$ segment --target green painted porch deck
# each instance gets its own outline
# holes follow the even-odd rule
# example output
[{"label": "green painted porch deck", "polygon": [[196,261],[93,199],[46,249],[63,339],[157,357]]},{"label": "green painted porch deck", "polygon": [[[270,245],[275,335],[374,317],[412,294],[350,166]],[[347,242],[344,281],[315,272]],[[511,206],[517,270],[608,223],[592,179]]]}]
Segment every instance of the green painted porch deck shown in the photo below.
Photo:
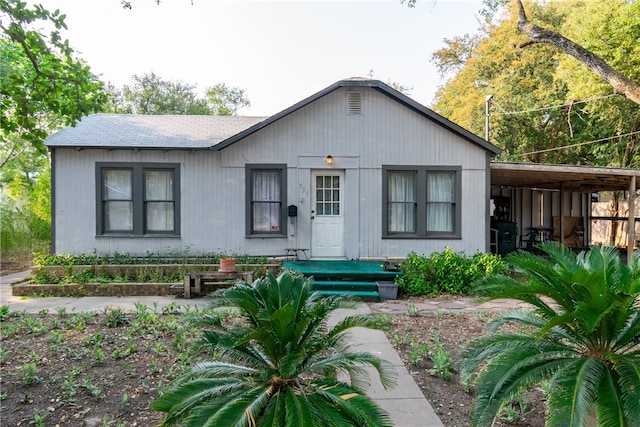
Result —
[{"label": "green painted porch deck", "polygon": [[299,260],[295,261],[287,260],[282,263],[282,268],[297,271],[307,277],[312,277],[314,281],[314,289],[326,295],[334,295],[338,294],[351,295],[366,300],[380,301],[377,282],[393,282],[400,272],[386,270],[384,261],[336,260]]}]

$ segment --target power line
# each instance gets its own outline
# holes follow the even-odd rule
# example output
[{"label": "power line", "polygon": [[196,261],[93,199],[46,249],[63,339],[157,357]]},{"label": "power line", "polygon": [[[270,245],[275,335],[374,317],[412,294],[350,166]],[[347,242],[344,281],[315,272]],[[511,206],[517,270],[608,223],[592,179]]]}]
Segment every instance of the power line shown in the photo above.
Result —
[{"label": "power line", "polygon": [[525,153],[521,153],[522,156],[547,152],[555,151],[567,148],[571,148],[584,145],[600,142],[616,139],[624,137],[631,136],[636,134],[640,134],[640,131],[635,131],[630,133],[609,137],[596,140],[578,143],[565,146],[552,148],[548,149],[534,151]]},{"label": "power line", "polygon": [[508,115],[524,114],[527,113],[543,111],[565,107],[569,107],[576,104],[583,103],[609,98],[615,96],[619,96],[619,94],[610,94],[601,96],[589,98],[584,100],[574,101],[570,103],[558,105],[543,107],[533,109],[518,111],[507,111],[498,104],[492,98],[491,103],[500,109],[502,113],[498,112],[497,114]]}]

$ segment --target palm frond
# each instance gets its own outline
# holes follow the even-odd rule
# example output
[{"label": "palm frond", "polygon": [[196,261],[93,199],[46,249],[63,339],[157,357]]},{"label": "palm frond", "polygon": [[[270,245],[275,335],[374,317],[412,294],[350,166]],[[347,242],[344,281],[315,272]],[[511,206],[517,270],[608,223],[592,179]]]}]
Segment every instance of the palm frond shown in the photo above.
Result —
[{"label": "palm frond", "polygon": [[581,427],[586,425],[586,420],[594,412],[597,399],[597,387],[606,369],[601,362],[593,358],[582,358],[574,360],[563,369],[556,373],[548,399],[548,414],[547,423],[549,427]]},{"label": "palm frond", "polygon": [[377,406],[369,397],[355,389],[342,384],[337,385],[327,384],[320,382],[311,398],[318,403],[315,405],[320,408],[324,416],[325,407],[337,408],[341,414],[348,416],[349,423],[341,424],[348,425],[367,427],[376,427],[393,426],[388,414]]},{"label": "palm frond", "polygon": [[623,392],[620,387],[620,379],[616,372],[610,369],[604,369],[602,377],[598,384],[598,396],[596,409],[598,426],[601,427],[625,427],[637,424],[638,418],[628,418],[625,413],[622,396]]},{"label": "palm frond", "polygon": [[618,377],[619,387],[621,391],[621,397],[626,418],[630,420],[640,420],[640,354],[633,355],[611,355],[609,360],[613,365]]},{"label": "palm frond", "polygon": [[283,427],[316,427],[320,425],[320,418],[308,401],[308,397],[306,393],[302,393],[290,387],[285,390],[285,400],[286,404],[285,408],[286,414],[286,421]]}]

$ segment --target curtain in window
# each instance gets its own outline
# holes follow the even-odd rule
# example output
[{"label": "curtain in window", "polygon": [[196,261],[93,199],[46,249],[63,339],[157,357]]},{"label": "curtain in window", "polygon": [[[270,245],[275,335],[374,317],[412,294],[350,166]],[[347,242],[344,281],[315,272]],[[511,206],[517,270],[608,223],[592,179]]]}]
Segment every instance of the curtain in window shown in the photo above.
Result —
[{"label": "curtain in window", "polygon": [[455,223],[455,174],[447,172],[445,173],[429,173],[427,177],[427,231],[444,232],[453,232]]},{"label": "curtain in window", "polygon": [[281,185],[280,181],[281,173],[278,169],[271,171],[253,171],[252,191],[253,231],[262,232],[280,232],[280,218],[281,198],[280,191]]},{"label": "curtain in window", "polygon": [[174,228],[174,208],[173,185],[173,171],[167,171],[147,170],[145,173],[145,193],[146,215],[146,227],[147,231],[172,231]]},{"label": "curtain in window", "polygon": [[132,188],[132,170],[122,170],[112,169],[104,171],[103,180],[103,192],[104,226],[106,231],[133,231],[133,211]]},{"label": "curtain in window", "polygon": [[416,181],[414,172],[388,172],[388,232],[416,232]]}]

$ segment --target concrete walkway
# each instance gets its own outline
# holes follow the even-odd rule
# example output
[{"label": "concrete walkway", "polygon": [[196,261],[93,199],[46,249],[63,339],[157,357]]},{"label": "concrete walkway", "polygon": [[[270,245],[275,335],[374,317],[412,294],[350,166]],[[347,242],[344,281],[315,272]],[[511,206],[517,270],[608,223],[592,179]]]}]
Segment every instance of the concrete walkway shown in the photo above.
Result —
[{"label": "concrete walkway", "polygon": [[[353,345],[358,349],[369,352],[392,363],[398,375],[397,386],[389,391],[383,388],[375,371],[371,368],[371,383],[368,393],[382,408],[389,412],[396,427],[442,427],[443,425],[409,373],[395,350],[382,331],[363,329],[353,331]],[[67,313],[93,311],[101,311],[108,307],[118,307],[133,311],[136,302],[151,307],[157,306],[158,310],[167,305],[176,303],[182,306],[203,307],[207,304],[205,299],[185,299],[171,296],[105,297],[87,297],[75,298],[53,297],[42,298],[34,297],[15,297],[11,295],[11,284],[22,281],[29,275],[28,271],[0,277],[0,305],[8,305],[11,311],[25,311],[29,313],[37,313],[45,309],[54,314],[59,308],[65,308]],[[407,303],[403,301],[388,300],[382,303],[362,304],[357,311],[363,313],[369,312],[395,314],[406,313],[408,309],[424,312],[433,311],[491,311],[517,307],[511,300],[497,301],[479,305],[469,298],[457,300],[444,300],[440,301],[428,300]],[[334,324],[342,316],[353,314],[352,310],[339,310],[329,321]]]}]

